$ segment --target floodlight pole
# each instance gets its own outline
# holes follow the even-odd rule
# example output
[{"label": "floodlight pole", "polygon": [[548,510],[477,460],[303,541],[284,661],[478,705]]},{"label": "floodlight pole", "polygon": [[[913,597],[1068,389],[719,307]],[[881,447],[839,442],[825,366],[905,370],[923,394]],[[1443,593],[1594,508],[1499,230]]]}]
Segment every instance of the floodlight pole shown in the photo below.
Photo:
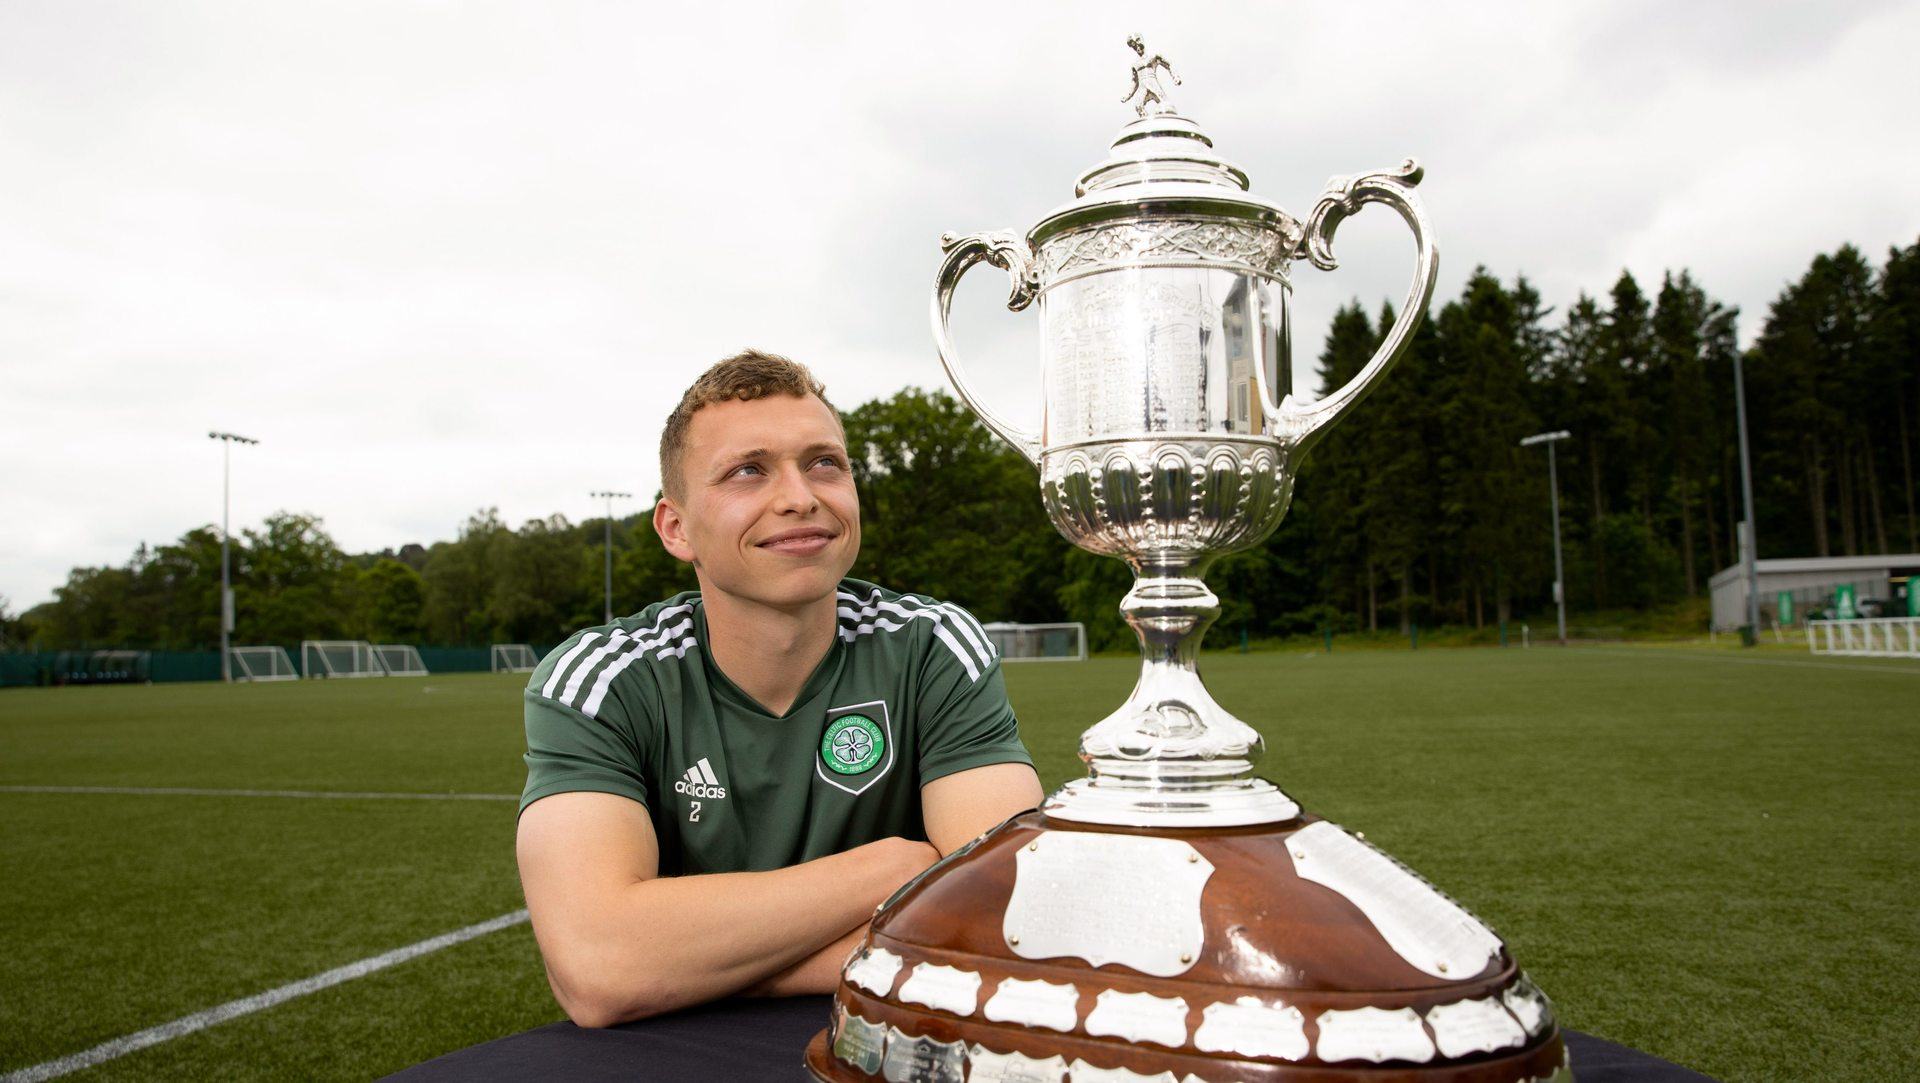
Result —
[{"label": "floodlight pole", "polygon": [[1567,640],[1562,553],[1560,530],[1560,515],[1558,506],[1557,467],[1554,445],[1559,441],[1571,437],[1571,432],[1564,430],[1538,434],[1522,439],[1519,446],[1525,447],[1544,442],[1548,446],[1555,566],[1554,595],[1557,608],[1559,642],[1564,646]]},{"label": "floodlight pole", "polygon": [[232,679],[231,666],[230,637],[233,626],[233,607],[231,593],[229,563],[230,532],[229,528],[230,506],[230,454],[233,443],[257,445],[258,440],[232,433],[213,431],[208,434],[209,438],[220,441],[223,447],[223,503],[221,547],[220,646],[222,681],[230,683]]},{"label": "floodlight pole", "polygon": [[1754,519],[1750,460],[1742,362],[1740,353],[1736,348],[1733,352],[1733,364],[1741,469],[1743,505],[1745,520],[1745,552],[1741,555],[1744,564],[1747,591],[1748,633],[1741,638],[1744,646],[1758,646],[1758,631],[1757,538]]},{"label": "floodlight pole", "polygon": [[631,499],[632,494],[618,491],[595,491],[588,494],[593,498],[606,500],[606,512],[604,536],[604,599],[605,623],[611,624],[613,620],[612,560],[611,553],[612,500],[617,499]]}]

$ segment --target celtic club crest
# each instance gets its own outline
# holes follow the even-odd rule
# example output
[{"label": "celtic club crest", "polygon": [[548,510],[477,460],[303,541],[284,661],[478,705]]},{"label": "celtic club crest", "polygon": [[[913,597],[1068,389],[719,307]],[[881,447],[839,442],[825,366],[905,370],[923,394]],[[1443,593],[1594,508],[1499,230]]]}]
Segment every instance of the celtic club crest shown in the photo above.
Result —
[{"label": "celtic club crest", "polygon": [[817,778],[827,786],[855,796],[862,794],[891,772],[898,754],[895,729],[887,703],[883,699],[831,707],[827,710],[815,764]]},{"label": "celtic club crest", "polygon": [[877,723],[863,714],[853,713],[836,718],[827,728],[821,744],[821,760],[829,770],[842,775],[856,775],[869,771],[881,761],[886,750],[886,734]]}]

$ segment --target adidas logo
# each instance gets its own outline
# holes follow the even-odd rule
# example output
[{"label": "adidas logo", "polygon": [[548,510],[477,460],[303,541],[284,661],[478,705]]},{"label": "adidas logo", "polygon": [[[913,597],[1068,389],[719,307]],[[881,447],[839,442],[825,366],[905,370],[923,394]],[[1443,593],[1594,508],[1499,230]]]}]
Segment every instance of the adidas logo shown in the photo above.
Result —
[{"label": "adidas logo", "polygon": [[676,793],[706,799],[723,799],[727,797],[727,791],[718,781],[712,770],[708,758],[702,757],[695,766],[688,769],[680,779],[676,781],[673,788]]}]

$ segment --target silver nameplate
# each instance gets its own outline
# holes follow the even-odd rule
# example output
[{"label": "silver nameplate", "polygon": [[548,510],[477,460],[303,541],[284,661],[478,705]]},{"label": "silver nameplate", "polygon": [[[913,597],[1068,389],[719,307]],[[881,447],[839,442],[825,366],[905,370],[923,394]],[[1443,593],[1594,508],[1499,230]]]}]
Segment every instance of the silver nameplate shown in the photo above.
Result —
[{"label": "silver nameplate", "polygon": [[1517,981],[1502,993],[1502,1001],[1524,1028],[1529,1036],[1536,1036],[1552,1022],[1553,1016],[1550,1001],[1523,973]]},{"label": "silver nameplate", "polygon": [[953,967],[922,962],[915,966],[898,993],[899,999],[964,1016],[974,1013],[982,980],[980,974]]},{"label": "silver nameplate", "polygon": [[1089,832],[1057,831],[1041,833],[1018,850],[1015,886],[1003,921],[1003,934],[1012,952],[1028,960],[1075,956],[1096,967],[1116,963],[1150,975],[1168,977],[1182,974],[1197,961],[1204,938],[1200,896],[1214,867],[1189,844],[1177,839]]},{"label": "silver nameplate", "polygon": [[1064,1033],[1072,1030],[1077,1022],[1078,991],[1074,985],[1008,978],[1002,981],[983,1009],[986,1018],[993,1021],[1014,1023],[1030,1027],[1043,1027]]},{"label": "silver nameplate", "polygon": [[885,1028],[881,1025],[867,1020],[842,1008],[832,1052],[838,1059],[871,1076],[880,1072],[884,1056]]},{"label": "silver nameplate", "polygon": [[1318,1016],[1319,1036],[1316,1052],[1322,1061],[1365,1060],[1377,1063],[1389,1060],[1402,1060],[1425,1064],[1435,1055],[1434,1045],[1422,1026],[1420,1015],[1411,1008],[1389,1010],[1371,1007],[1350,1010],[1330,1010]]},{"label": "silver nameplate", "polygon": [[1254,996],[1239,997],[1235,1003],[1213,1003],[1203,1011],[1203,1022],[1195,1033],[1194,1046],[1202,1051],[1231,1053],[1252,1057],[1274,1057],[1292,1061],[1302,1060],[1309,1052],[1302,1013],[1292,1006],[1269,1006]]},{"label": "silver nameplate", "polygon": [[1361,910],[1388,944],[1412,966],[1436,978],[1465,982],[1481,973],[1500,949],[1499,939],[1477,919],[1398,863],[1331,823],[1321,820],[1290,836],[1286,845],[1297,875],[1338,892]]},{"label": "silver nameplate", "polygon": [[1099,1068],[1077,1059],[1070,1066],[1070,1083],[1182,1083],[1170,1070],[1149,1075],[1137,1073],[1125,1068]]},{"label": "silver nameplate", "polygon": [[1107,989],[1097,997],[1095,1007],[1086,1019],[1085,1030],[1088,1035],[1118,1037],[1134,1043],[1147,1042],[1178,1048],[1185,1044],[1187,1035],[1186,1021],[1188,1006],[1184,998],[1162,998],[1146,993],[1129,994]]},{"label": "silver nameplate", "polygon": [[964,1048],[961,1042],[942,1043],[929,1037],[909,1037],[895,1027],[888,1026],[883,1074],[888,1083],[964,1083]]},{"label": "silver nameplate", "polygon": [[1490,997],[1434,1006],[1425,1013],[1426,1020],[1433,1032],[1437,1048],[1444,1057],[1455,1057],[1524,1045],[1526,1032],[1499,1002]]},{"label": "silver nameplate", "polygon": [[846,967],[845,976],[848,982],[863,988],[877,996],[885,997],[890,993],[894,980],[905,961],[899,956],[883,948],[870,948]]},{"label": "silver nameplate", "polygon": [[1068,1069],[1064,1058],[1058,1055],[1043,1059],[1033,1058],[1017,1052],[997,1053],[975,1043],[969,1048],[968,1083],[1061,1083]]}]

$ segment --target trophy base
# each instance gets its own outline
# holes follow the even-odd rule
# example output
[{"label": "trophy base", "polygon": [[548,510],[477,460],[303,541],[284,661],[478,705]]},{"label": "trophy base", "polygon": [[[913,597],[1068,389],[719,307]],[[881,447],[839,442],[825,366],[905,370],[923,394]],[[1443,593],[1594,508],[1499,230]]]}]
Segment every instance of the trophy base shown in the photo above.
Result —
[{"label": "trophy base", "polygon": [[827,1029],[808,1048],[806,1063],[814,1079],[839,1083],[1041,1080],[1077,1083],[1387,1083],[1571,1083],[1567,1057],[1551,1007],[1486,926],[1404,867],[1331,823],[1302,815],[1280,823],[1182,830],[1118,828],[1069,821],[1038,810],[1018,815],[932,867],[879,908],[864,944],[844,968]]},{"label": "trophy base", "polygon": [[1042,812],[1056,819],[1100,825],[1178,829],[1189,828],[1234,827],[1281,822],[1298,818],[1301,807],[1266,779],[1250,778],[1221,783],[1184,793],[1162,789],[1126,788],[1088,779],[1072,780],[1043,803]]}]

